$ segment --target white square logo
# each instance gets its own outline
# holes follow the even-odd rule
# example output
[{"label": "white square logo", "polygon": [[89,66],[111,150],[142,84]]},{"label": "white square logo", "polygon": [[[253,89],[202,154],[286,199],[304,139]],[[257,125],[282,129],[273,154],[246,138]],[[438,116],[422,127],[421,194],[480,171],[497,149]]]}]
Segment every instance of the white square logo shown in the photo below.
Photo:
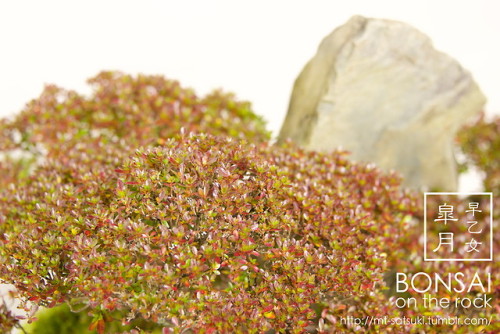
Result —
[{"label": "white square logo", "polygon": [[424,197],[424,261],[493,261],[493,195],[489,192],[464,193],[454,192],[425,192]]}]

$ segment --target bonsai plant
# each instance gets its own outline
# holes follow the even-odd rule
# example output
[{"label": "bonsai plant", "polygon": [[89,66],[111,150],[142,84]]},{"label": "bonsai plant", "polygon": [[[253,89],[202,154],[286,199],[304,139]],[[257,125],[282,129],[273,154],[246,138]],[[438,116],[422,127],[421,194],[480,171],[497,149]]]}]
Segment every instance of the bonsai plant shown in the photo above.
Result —
[{"label": "bonsai plant", "polygon": [[[6,156],[0,165],[0,193],[0,279],[15,286],[27,309],[30,304],[53,308],[59,313],[47,313],[50,327],[40,314],[39,326],[31,327],[35,333],[57,325],[57,318],[73,319],[74,327],[100,332],[188,332],[225,333],[248,332],[289,333],[347,331],[357,332],[435,330],[435,327],[385,323],[349,324],[338,320],[350,316],[358,319],[379,315],[394,318],[414,315],[422,310],[398,309],[385,293],[384,274],[393,269],[408,273],[430,268],[419,260],[418,222],[422,214],[420,195],[400,188],[398,176],[381,172],[371,165],[352,163],[345,152],[321,153],[307,152],[289,143],[279,146],[271,144],[263,121],[252,112],[250,105],[220,91],[201,98],[177,83],[158,76],[132,76],[105,71],[89,81],[95,89],[89,97],[50,85],[15,118],[0,122],[1,150]],[[7,330],[18,321],[4,310],[0,318],[0,328]],[[461,139],[465,151],[471,139]],[[478,328],[462,327],[465,331]]]}]

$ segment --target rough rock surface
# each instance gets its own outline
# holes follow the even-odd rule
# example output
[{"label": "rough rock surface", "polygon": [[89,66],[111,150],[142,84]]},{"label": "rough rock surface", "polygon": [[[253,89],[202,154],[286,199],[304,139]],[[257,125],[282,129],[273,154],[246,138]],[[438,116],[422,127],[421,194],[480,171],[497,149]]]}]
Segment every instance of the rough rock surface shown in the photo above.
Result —
[{"label": "rough rock surface", "polygon": [[486,99],[470,74],[456,61],[447,55],[435,50],[429,38],[411,26],[400,22],[355,16],[342,26],[336,29],[322,41],[316,54],[307,64],[295,82],[287,116],[280,133],[278,142],[289,138],[305,148],[313,150],[330,151],[338,147],[351,151],[353,160],[374,162],[384,170],[397,170],[404,178],[406,185],[414,188],[433,189],[452,191],[457,189],[457,176],[453,145],[456,132],[473,114],[482,110]]}]

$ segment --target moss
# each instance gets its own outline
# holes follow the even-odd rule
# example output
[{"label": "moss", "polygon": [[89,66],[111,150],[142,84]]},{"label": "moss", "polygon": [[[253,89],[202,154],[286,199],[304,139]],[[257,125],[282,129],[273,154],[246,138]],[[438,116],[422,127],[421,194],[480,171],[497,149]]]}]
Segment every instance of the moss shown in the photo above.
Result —
[{"label": "moss", "polygon": [[94,333],[88,329],[92,318],[83,312],[79,313],[73,313],[66,304],[61,304],[63,305],[48,309],[44,309],[38,312],[37,315],[38,320],[25,327],[25,332],[33,334],[52,334],[56,333],[65,334],[89,334]]},{"label": "moss", "polygon": [[[89,330],[95,318],[89,315],[85,311],[73,312],[67,304],[63,304],[49,309],[44,308],[36,314],[38,319],[34,322],[24,327],[25,332],[29,334],[92,334],[96,332],[95,330]],[[147,333],[158,334],[162,332],[161,327],[156,324],[140,319],[124,326],[119,321],[107,322],[106,333],[119,333],[128,332],[134,329],[140,329],[142,333]],[[124,315],[115,312],[107,316],[119,318]]]}]

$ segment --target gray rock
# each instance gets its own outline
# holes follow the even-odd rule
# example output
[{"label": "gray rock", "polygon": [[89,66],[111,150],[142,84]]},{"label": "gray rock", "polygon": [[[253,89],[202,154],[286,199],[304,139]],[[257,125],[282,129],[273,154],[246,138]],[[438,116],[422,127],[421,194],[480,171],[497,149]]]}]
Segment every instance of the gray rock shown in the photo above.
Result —
[{"label": "gray rock", "polygon": [[307,64],[295,82],[287,115],[278,139],[279,143],[289,138],[308,150],[331,151],[339,147],[350,151],[352,159],[357,161],[374,162],[384,170],[395,170],[404,176],[405,185],[415,188],[434,189],[453,191],[457,189],[457,176],[453,143],[457,130],[474,114],[482,110],[486,99],[470,74],[454,59],[434,49],[431,40],[425,35],[409,25],[400,22],[355,16],[342,26],[336,29],[322,41],[316,54]]}]

